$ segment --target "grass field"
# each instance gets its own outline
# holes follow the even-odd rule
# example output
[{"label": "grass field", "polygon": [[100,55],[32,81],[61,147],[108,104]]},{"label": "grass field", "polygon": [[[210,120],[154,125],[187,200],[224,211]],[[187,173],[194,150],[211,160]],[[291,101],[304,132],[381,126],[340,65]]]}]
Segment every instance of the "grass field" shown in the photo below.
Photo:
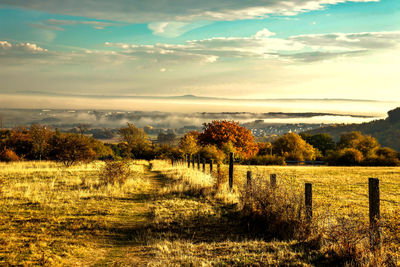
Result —
[{"label": "grass field", "polygon": [[[237,208],[238,194],[245,180],[247,170],[252,170],[254,179],[269,179],[269,173],[276,173],[279,185],[289,185],[301,191],[305,181],[312,182],[317,211],[321,213],[331,211],[330,217],[353,210],[367,216],[368,202],[368,177],[381,178],[382,209],[384,216],[399,208],[400,196],[400,171],[396,168],[286,167],[257,167],[235,166],[235,191],[230,193],[225,185],[216,195],[208,193],[216,178],[204,173],[180,165],[173,167],[163,161],[146,162],[137,160],[131,164],[132,175],[125,184],[105,185],[100,182],[101,170],[104,164],[99,162],[74,166],[67,169],[55,163],[41,162],[0,163],[0,203],[0,265],[94,266],[177,266],[182,265],[202,266],[227,265],[246,266],[250,265],[269,266],[323,266],[326,260],[326,250],[319,248],[311,248],[302,241],[269,239],[247,231],[240,218]],[[225,165],[222,171],[227,172]]]},{"label": "grass field", "polygon": [[[337,167],[315,166],[247,166],[239,165],[234,167],[234,184],[237,188],[241,188],[245,184],[247,171],[252,171],[254,179],[260,179],[269,181],[270,174],[277,174],[277,184],[281,183],[292,186],[297,190],[304,192],[304,184],[307,182],[313,184],[313,201],[315,205],[315,210],[320,213],[328,213],[334,215],[344,215],[350,212],[364,214],[366,221],[368,218],[368,178],[372,177],[380,179],[381,206],[382,217],[396,210],[400,210],[400,168],[396,167]],[[228,165],[223,165],[222,169],[225,175],[228,175]]]}]

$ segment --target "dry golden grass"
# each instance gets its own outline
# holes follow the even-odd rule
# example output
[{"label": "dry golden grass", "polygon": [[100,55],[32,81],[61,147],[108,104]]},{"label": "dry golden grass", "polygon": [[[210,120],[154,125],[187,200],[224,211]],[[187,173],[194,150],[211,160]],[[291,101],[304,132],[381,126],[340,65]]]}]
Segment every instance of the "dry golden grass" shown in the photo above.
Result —
[{"label": "dry golden grass", "polygon": [[[396,167],[336,167],[314,166],[250,166],[236,165],[234,175],[234,186],[237,188],[242,188],[246,181],[246,172],[250,170],[253,174],[254,179],[258,179],[269,181],[270,174],[277,174],[277,183],[289,185],[294,187],[298,190],[304,192],[304,183],[309,182],[313,184],[313,201],[317,214],[328,213],[332,215],[344,215],[353,212],[363,214],[368,220],[368,177],[380,178],[381,206],[382,215],[391,214],[400,208],[400,168]],[[227,167],[225,164],[222,168],[227,173]]]},{"label": "dry golden grass", "polygon": [[[366,219],[368,199],[368,176],[381,178],[382,208],[384,215],[399,207],[400,171],[396,168],[285,167],[258,167],[236,166],[235,175],[235,186],[232,192],[225,184],[216,191],[215,178],[201,171],[190,169],[185,165],[172,166],[165,161],[134,161],[131,166],[133,174],[124,184],[103,185],[99,179],[103,163],[84,164],[65,169],[60,165],[49,162],[38,162],[0,163],[0,180],[4,180],[3,191],[0,195],[0,265],[97,266],[245,266],[323,266],[327,264],[336,265],[355,263],[367,265],[375,260],[375,265],[398,262],[399,250],[392,250],[383,257],[377,257],[366,250],[368,240],[363,239],[349,259],[343,260],[354,245],[352,231],[361,225],[351,226],[349,221],[342,221],[348,228],[342,226],[323,238],[331,238],[320,246],[302,241],[291,240],[287,241],[268,239],[263,235],[253,231],[243,218],[239,205],[247,170],[253,170],[253,177],[263,183],[270,173],[276,173],[279,186],[289,186],[300,191],[304,190],[304,181],[313,182],[317,215],[329,212],[330,216],[348,214],[350,219],[355,218],[350,211],[355,210],[361,221]],[[385,234],[391,237],[391,246],[395,248],[400,241],[399,226],[400,214],[392,218],[391,228],[385,229]],[[227,168],[223,166],[223,171],[227,176]],[[395,259],[385,262],[389,256]]]},{"label": "dry golden grass", "polygon": [[0,265],[68,265],[72,266],[87,265],[107,256],[107,247],[114,241],[108,237],[118,224],[135,222],[140,219],[140,213],[145,205],[136,203],[128,200],[138,194],[146,193],[152,186],[151,182],[144,175],[146,166],[139,162],[132,166],[133,175],[125,184],[113,186],[100,186],[99,177],[100,162],[80,165],[66,169],[57,164],[49,162],[21,162],[19,163],[0,163],[0,177],[4,180],[3,191],[0,197],[1,204],[0,217]]}]

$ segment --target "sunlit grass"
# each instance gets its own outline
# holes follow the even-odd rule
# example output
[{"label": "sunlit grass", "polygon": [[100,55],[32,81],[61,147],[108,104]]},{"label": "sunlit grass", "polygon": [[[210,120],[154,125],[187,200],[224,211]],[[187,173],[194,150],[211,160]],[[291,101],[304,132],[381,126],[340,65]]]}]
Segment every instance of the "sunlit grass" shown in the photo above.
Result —
[{"label": "sunlit grass", "polygon": [[142,161],[131,165],[133,174],[124,185],[110,185],[102,186],[99,182],[99,172],[104,163],[98,162],[90,164],[83,164],[67,168],[53,162],[20,162],[11,164],[0,163],[0,176],[4,182],[1,196],[0,223],[0,264],[23,265],[85,265],[105,257],[107,240],[107,236],[115,224],[135,220],[141,207],[129,200],[133,195],[147,192],[152,186],[151,182],[144,176],[146,167]]},{"label": "sunlit grass", "polygon": [[[313,182],[316,218],[320,218],[323,213],[331,218],[348,214],[351,218],[353,209],[363,220],[368,221],[368,177],[381,178],[382,209],[384,216],[399,207],[400,172],[397,168],[277,167],[235,166],[234,189],[229,191],[227,183],[216,187],[216,173],[209,174],[208,166],[204,173],[196,168],[187,168],[186,163],[173,166],[167,161],[135,161],[130,164],[132,175],[124,184],[102,184],[99,178],[104,162],[77,165],[70,168],[51,162],[38,162],[0,163],[0,178],[4,181],[0,201],[0,265],[19,265],[78,266],[99,265],[136,266],[178,266],[182,265],[201,266],[248,266],[252,265],[311,266],[324,261],[325,255],[329,249],[340,250],[340,243],[331,243],[320,248],[314,248],[295,240],[268,240],[261,234],[249,231],[249,225],[241,221],[240,200],[248,169],[253,171],[253,178],[263,184],[268,182],[270,173],[277,173],[278,187],[290,186],[300,192],[304,191],[304,182]],[[398,230],[392,228],[393,242],[399,241]],[[393,226],[398,227],[398,216],[393,218]],[[228,174],[226,166],[222,166],[223,176]],[[393,257],[398,257],[397,253],[393,250]]]}]

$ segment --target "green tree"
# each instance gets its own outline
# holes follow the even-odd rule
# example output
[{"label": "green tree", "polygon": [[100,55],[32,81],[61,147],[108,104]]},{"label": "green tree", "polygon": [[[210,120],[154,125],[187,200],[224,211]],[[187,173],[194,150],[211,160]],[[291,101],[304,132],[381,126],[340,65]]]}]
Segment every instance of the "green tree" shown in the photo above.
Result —
[{"label": "green tree", "polygon": [[315,148],[319,150],[324,155],[326,155],[327,151],[336,149],[336,144],[333,139],[331,135],[324,133],[312,135],[305,133],[301,133],[300,135],[304,140]]}]

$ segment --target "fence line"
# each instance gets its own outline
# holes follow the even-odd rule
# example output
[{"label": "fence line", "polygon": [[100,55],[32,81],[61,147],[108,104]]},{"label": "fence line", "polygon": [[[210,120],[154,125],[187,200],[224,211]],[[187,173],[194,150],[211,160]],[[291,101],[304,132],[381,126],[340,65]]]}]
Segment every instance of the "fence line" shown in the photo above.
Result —
[{"label": "fence line", "polygon": [[[370,233],[370,245],[372,250],[379,248],[381,244],[381,240],[379,222],[380,218],[380,195],[379,178],[369,178],[368,182],[369,192],[369,207]],[[308,223],[312,223],[313,211],[312,183],[305,183],[305,216]],[[229,159],[229,188],[232,189],[233,185],[234,163],[234,155],[231,151]],[[270,174],[270,185],[273,189],[277,187],[277,178],[276,174]],[[247,186],[251,187],[252,183],[252,171],[247,171],[246,177],[247,179]],[[186,155],[185,157],[188,163],[188,167],[190,167],[190,155]],[[209,162],[210,166],[210,172],[212,175],[213,164],[212,160]],[[206,160],[202,158],[203,166],[203,172],[205,172],[205,168]],[[197,157],[198,166],[198,170],[200,170],[200,156]],[[194,169],[194,154],[192,158],[193,167]],[[174,166],[174,161],[172,158],[172,166]]]}]

